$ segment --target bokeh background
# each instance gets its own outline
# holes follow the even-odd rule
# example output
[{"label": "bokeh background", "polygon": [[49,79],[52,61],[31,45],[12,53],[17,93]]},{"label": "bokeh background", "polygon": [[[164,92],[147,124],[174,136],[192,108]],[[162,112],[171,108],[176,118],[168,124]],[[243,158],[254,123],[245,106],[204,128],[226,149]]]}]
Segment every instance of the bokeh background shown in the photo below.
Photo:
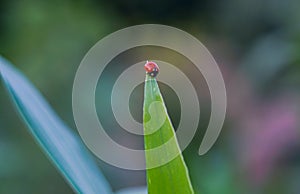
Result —
[{"label": "bokeh background", "polygon": [[[291,194],[300,194],[300,123],[299,118],[300,100],[300,2],[296,0],[225,0],[221,1],[211,0],[199,1],[195,0],[137,1],[107,1],[103,0],[43,1],[34,0],[22,1],[2,1],[0,3],[0,54],[12,61],[35,85],[43,94],[60,116],[77,132],[72,115],[71,97],[73,80],[78,66],[87,51],[99,40],[108,34],[128,26],[146,23],[156,23],[170,25],[186,31],[196,37],[210,50],[220,67],[226,83],[228,99],[228,107],[226,120],[222,133],[213,149],[204,156],[198,156],[197,151],[210,116],[209,95],[204,80],[195,85],[201,104],[201,116],[198,132],[191,144],[184,152],[185,159],[189,169],[193,185],[197,193],[218,194],[250,193]],[[2,84],[0,90],[0,193],[8,194],[57,193],[74,193],[49,161],[30,135],[14,109]],[[102,84],[97,91],[97,105],[99,117],[104,118],[112,116],[109,107],[109,96],[113,81],[122,70],[133,62],[150,58],[164,60],[179,66],[185,62],[176,53],[152,47],[138,50],[131,50],[117,57],[108,67],[100,80]],[[129,171],[115,168],[97,159],[101,168],[115,190],[136,186],[142,186],[146,184],[144,171]],[[178,125],[180,106],[174,91],[164,84],[160,84],[174,125]],[[121,143],[137,148],[142,146],[142,139],[124,136],[115,121],[105,120],[111,136]],[[132,94],[130,105],[133,117],[141,121],[142,95],[143,88],[141,84]],[[193,72],[193,68],[181,68],[193,80],[201,77],[201,73]]]}]

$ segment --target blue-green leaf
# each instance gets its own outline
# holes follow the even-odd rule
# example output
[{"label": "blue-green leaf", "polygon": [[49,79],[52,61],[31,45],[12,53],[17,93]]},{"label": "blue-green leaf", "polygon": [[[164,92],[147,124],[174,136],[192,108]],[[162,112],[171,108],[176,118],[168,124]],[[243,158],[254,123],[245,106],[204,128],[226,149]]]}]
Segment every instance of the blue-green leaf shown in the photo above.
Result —
[{"label": "blue-green leaf", "polygon": [[147,191],[147,187],[135,187],[131,188],[128,188],[117,191],[116,194],[145,194],[149,193]]},{"label": "blue-green leaf", "polygon": [[9,93],[20,114],[26,123],[31,133],[52,161],[77,193],[102,193],[100,194],[112,193],[109,185],[89,153],[78,136],[71,131],[61,120],[55,113],[41,95],[25,77],[7,61],[0,56],[0,74]]}]

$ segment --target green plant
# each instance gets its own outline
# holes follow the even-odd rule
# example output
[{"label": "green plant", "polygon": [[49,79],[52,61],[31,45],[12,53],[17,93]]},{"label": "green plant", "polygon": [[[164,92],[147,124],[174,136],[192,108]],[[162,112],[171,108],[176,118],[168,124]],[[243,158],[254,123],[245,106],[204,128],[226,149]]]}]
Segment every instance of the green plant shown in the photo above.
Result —
[{"label": "green plant", "polygon": [[[167,110],[158,86],[156,79],[147,74],[146,76],[144,94],[144,130],[145,134],[144,136],[146,159],[146,166],[149,167],[156,166],[159,161],[167,162],[167,163],[158,167],[147,169],[147,177],[148,191],[149,193],[180,194],[185,194],[194,193],[192,188],[187,169],[182,156],[176,139],[175,132],[168,115]],[[172,155],[176,157],[168,163],[167,161]],[[151,152],[150,150],[162,146],[161,148]]]},{"label": "green plant", "polygon": [[[22,73],[15,68],[7,61],[0,57],[0,74],[5,86],[19,113],[27,125],[30,132],[37,142],[74,190],[79,193],[97,193],[106,194],[113,193],[112,189],[97,166],[91,155],[86,149],[80,138],[67,127],[55,113],[39,92],[33,86]],[[147,170],[148,186],[149,193],[193,193],[184,162],[175,137],[170,147],[157,155],[152,155],[146,152],[146,157],[147,165],[151,165],[151,163],[161,159],[163,154],[172,153],[176,153],[178,156],[166,165]],[[156,100],[161,105],[153,108],[156,113],[154,122],[158,122],[162,116],[166,119],[158,132],[160,136],[155,133],[145,136],[145,146],[147,150],[154,146],[163,144],[165,141],[174,136],[174,130],[168,116],[160,93],[155,79],[147,76],[145,87],[145,102],[144,106],[145,110],[144,118],[146,122],[149,118],[149,105]],[[145,123],[145,132],[152,129]],[[128,191],[128,193],[133,193],[133,191]]]}]

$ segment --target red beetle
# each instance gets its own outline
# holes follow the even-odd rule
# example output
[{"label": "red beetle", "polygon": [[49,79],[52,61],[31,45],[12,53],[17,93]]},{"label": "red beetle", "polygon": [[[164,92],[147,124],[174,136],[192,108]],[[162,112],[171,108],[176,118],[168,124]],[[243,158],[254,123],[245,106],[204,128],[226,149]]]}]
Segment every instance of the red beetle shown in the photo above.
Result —
[{"label": "red beetle", "polygon": [[148,74],[152,77],[156,77],[159,72],[159,68],[157,64],[156,63],[151,61],[147,61],[147,62],[144,66],[145,69],[147,74]]}]

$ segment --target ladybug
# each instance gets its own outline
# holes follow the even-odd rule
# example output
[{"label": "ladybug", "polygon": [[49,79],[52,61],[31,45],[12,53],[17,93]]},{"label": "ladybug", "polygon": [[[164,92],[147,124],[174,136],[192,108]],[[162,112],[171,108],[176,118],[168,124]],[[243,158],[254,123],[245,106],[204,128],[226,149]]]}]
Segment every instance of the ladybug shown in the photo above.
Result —
[{"label": "ladybug", "polygon": [[145,71],[146,69],[146,73],[152,77],[156,77],[159,72],[159,68],[157,64],[156,63],[151,61],[147,61],[145,65],[144,66]]}]

